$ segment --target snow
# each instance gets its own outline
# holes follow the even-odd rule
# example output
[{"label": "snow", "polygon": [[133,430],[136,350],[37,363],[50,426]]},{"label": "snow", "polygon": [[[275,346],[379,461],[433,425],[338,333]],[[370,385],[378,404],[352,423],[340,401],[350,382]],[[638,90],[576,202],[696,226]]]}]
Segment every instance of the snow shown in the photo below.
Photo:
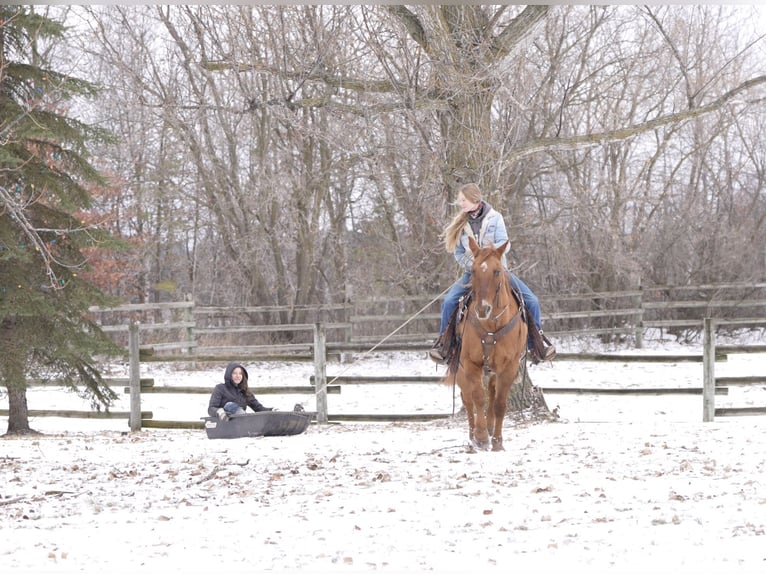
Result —
[{"label": "snow", "polygon": [[[459,417],[424,423],[356,423],[313,425],[300,436],[209,440],[203,431],[150,429],[130,434],[126,421],[38,418],[31,425],[45,435],[0,438],[0,572],[129,572],[291,571],[584,572],[762,572],[766,571],[766,451],[762,417],[733,417],[702,423],[702,395],[667,396],[549,395],[548,406],[560,408],[561,422],[505,421],[505,452],[467,452],[467,424]],[[702,387],[702,363],[557,362],[532,368],[532,380],[541,387]],[[453,412],[453,388],[448,384],[344,385],[341,394],[328,396],[330,413]],[[444,374],[419,353],[373,353],[348,363],[329,363],[328,380],[340,374]],[[143,395],[142,410],[153,410],[155,419],[197,420],[206,413],[207,395]],[[157,385],[210,386],[222,379],[224,364],[178,370],[170,364],[142,365],[141,377],[154,376]],[[247,364],[254,385],[307,384],[313,364]],[[764,354],[739,354],[715,364],[718,377],[763,374]],[[35,388],[29,392],[29,408],[83,408],[76,395]],[[766,385],[752,385],[716,398],[716,406],[766,405]],[[659,340],[647,341],[647,350],[589,349],[617,353],[701,353],[700,345]],[[309,395],[263,395],[261,402],[287,411],[298,400],[310,411],[316,407]],[[125,376],[126,365],[114,365],[112,376]],[[763,333],[756,332],[748,342],[763,342]],[[127,410],[127,396],[114,410]]]}]

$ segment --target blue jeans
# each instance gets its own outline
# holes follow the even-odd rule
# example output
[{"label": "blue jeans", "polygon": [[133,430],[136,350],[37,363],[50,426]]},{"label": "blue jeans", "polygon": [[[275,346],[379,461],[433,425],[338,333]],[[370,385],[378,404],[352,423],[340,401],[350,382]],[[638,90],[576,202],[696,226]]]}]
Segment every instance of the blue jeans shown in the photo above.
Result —
[{"label": "blue jeans", "polygon": [[246,412],[240,405],[235,402],[227,402],[223,407],[224,411],[228,414],[241,414]]},{"label": "blue jeans", "polygon": [[[466,294],[470,288],[470,273],[467,272],[453,284],[446,294],[442,305],[441,320],[439,335],[443,334],[449,320],[457,307],[460,297]],[[540,330],[542,329],[541,320],[541,313],[539,301],[537,297],[524,282],[512,273],[508,272],[511,281],[515,289],[521,292],[526,307],[532,319]],[[528,340],[528,348],[532,350],[531,336]]]}]

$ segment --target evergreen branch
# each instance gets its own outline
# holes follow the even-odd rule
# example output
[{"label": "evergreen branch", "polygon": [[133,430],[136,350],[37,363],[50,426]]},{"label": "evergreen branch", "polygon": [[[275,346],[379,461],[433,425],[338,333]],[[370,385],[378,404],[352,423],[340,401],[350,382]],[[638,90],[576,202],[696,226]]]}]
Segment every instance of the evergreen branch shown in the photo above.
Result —
[{"label": "evergreen branch", "polygon": [[0,185],[0,197],[5,210],[10,214],[11,218],[17,221],[22,232],[28,239],[35,251],[40,254],[50,286],[54,290],[63,289],[64,285],[56,272],[55,267],[71,270],[83,270],[87,263],[87,259],[77,263],[68,263],[61,260],[51,251],[48,243],[39,234],[47,232],[62,235],[88,231],[88,227],[82,226],[78,228],[38,228],[27,218],[26,209],[36,201],[32,199],[22,202],[16,199],[10,190]]}]

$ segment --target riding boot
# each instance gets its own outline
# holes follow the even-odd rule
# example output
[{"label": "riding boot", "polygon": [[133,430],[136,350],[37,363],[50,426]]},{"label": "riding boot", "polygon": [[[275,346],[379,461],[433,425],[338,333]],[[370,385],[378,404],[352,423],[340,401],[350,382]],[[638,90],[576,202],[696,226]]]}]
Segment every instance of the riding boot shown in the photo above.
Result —
[{"label": "riding boot", "polygon": [[446,364],[451,356],[456,352],[456,326],[458,321],[458,317],[467,301],[467,295],[460,298],[459,303],[453,312],[443,332],[438,336],[429,352],[429,357],[438,364]]},{"label": "riding boot", "polygon": [[445,364],[447,360],[446,355],[444,351],[444,346],[442,340],[441,336],[437,338],[432,347],[429,351],[429,356],[435,363],[440,364]]},{"label": "riding boot", "polygon": [[528,323],[529,334],[532,341],[531,359],[533,364],[537,364],[543,361],[550,361],[554,359],[556,355],[556,351],[555,348],[543,333],[542,330],[538,329],[534,321],[530,320]]},{"label": "riding boot", "polygon": [[545,346],[541,360],[544,361],[551,361],[555,358],[557,353],[555,348],[547,337],[542,330],[538,330],[539,334],[542,339]]}]

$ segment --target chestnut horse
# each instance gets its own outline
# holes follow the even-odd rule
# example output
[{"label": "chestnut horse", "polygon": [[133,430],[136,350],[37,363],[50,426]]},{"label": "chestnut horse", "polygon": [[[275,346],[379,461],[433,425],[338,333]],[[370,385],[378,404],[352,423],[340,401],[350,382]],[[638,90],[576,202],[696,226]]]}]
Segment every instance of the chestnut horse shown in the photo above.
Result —
[{"label": "chestnut horse", "polygon": [[474,257],[471,272],[472,300],[458,327],[463,336],[455,374],[447,372],[447,377],[455,376],[467,415],[471,449],[488,450],[490,430],[493,451],[503,451],[502,425],[506,413],[509,391],[518,374],[520,362],[525,353],[527,337],[527,327],[521,315],[521,309],[511,289],[509,275],[502,263],[502,255],[508,244],[508,240],[498,247],[491,246],[480,249],[474,238],[469,238],[469,245]]}]

